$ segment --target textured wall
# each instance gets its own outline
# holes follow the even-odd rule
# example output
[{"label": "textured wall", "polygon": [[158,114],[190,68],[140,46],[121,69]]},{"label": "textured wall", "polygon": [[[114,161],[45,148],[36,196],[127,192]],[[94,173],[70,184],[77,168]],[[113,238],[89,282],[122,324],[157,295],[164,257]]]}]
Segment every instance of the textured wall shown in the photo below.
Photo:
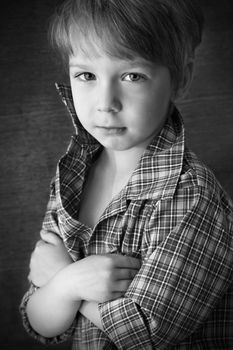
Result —
[{"label": "textured wall", "polygon": [[[48,50],[46,33],[49,17],[58,0],[31,0],[9,1],[3,0],[1,4],[0,65],[1,72],[0,99],[0,214],[1,231],[0,236],[0,346],[1,350],[37,350],[45,348],[29,338],[23,330],[18,312],[18,306],[20,299],[27,287],[27,279],[29,256],[36,240],[47,202],[49,182],[54,173],[56,162],[61,154],[65,151],[72,130],[72,126],[54,88],[54,81],[61,81],[60,68],[54,65]],[[203,0],[203,6],[206,17],[206,25],[203,43],[198,52],[196,72],[191,91],[181,106],[188,131],[188,140],[191,147],[214,171],[221,182],[233,197],[233,51],[232,43],[233,37],[233,5],[231,0]],[[68,347],[60,346],[55,348],[64,349]]]}]

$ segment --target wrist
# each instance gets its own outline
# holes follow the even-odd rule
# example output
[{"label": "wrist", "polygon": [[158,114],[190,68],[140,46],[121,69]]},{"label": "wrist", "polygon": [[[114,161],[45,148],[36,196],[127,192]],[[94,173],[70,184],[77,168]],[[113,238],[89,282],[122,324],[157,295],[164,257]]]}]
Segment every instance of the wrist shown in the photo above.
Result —
[{"label": "wrist", "polygon": [[100,329],[103,331],[104,331],[100,313],[98,307],[98,303],[93,301],[83,301],[79,309],[79,312],[88,319]]},{"label": "wrist", "polygon": [[79,289],[77,285],[77,280],[78,270],[74,277],[74,263],[69,265],[68,265],[58,272],[51,281],[53,285],[54,290],[59,292],[60,297],[64,300],[68,302],[75,302],[80,301],[80,303],[82,299],[79,293]]}]

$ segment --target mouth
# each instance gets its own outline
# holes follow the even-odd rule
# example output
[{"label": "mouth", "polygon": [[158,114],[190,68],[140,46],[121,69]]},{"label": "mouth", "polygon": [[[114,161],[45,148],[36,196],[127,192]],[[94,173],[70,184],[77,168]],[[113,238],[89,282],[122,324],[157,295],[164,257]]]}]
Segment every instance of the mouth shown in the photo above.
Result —
[{"label": "mouth", "polygon": [[99,126],[96,128],[106,134],[115,135],[122,134],[126,131],[126,127],[111,127]]}]

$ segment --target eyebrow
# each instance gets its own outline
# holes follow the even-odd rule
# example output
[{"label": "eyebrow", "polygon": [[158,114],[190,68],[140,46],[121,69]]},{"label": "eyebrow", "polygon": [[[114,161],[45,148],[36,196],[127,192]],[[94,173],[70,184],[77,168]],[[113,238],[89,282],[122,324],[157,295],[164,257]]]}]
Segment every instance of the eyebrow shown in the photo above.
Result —
[{"label": "eyebrow", "polygon": [[129,62],[132,67],[136,67],[140,66],[147,67],[151,68],[152,66],[152,62],[142,59],[138,59],[140,60],[129,60]]},{"label": "eyebrow", "polygon": [[[150,68],[152,67],[152,63],[149,61],[143,60],[144,59],[140,60],[126,60],[126,65],[128,64],[131,66],[129,67],[135,68],[141,66],[146,68]],[[72,68],[76,68],[87,69],[88,67],[89,66],[81,63],[76,62],[78,63],[69,63],[69,67]]]},{"label": "eyebrow", "polygon": [[87,67],[87,66],[82,64],[76,63],[71,63],[70,62],[69,67],[76,67],[77,69],[77,67],[82,69],[86,69]]}]

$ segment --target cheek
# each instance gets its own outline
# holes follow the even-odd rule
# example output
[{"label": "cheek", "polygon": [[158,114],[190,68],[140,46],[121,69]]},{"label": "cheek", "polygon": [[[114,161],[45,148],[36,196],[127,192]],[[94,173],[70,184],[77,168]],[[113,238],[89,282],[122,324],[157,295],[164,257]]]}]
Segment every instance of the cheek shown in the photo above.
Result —
[{"label": "cheek", "polygon": [[80,103],[79,100],[74,99],[74,105],[76,114],[80,122],[83,126],[85,129],[87,126],[88,117],[87,119],[87,113],[84,107],[84,104]]},{"label": "cheek", "polygon": [[137,107],[135,108],[135,112],[136,112],[139,118],[141,118],[142,123],[146,120],[148,123],[150,120],[153,121],[156,115],[158,116],[162,114],[163,106],[163,105],[162,101],[158,98],[154,96],[150,96],[143,100],[138,99],[137,102]]},{"label": "cheek", "polygon": [[158,96],[151,96],[147,101],[145,104],[143,109],[138,108],[140,112],[139,112],[138,116],[140,117],[141,115],[140,121],[142,129],[145,129],[145,131],[152,130],[160,129],[167,116],[168,111],[170,104],[170,99],[168,95],[158,94],[156,95]]},{"label": "cheek", "polygon": [[86,97],[80,94],[73,98],[74,102],[75,109],[77,114],[80,118],[87,113],[89,108],[90,108],[90,103],[88,102]]},{"label": "cheek", "polygon": [[87,113],[92,111],[95,105],[95,97],[96,95],[91,93],[87,93],[85,90],[81,89],[77,90],[76,88],[75,95],[73,93],[73,99],[76,111],[76,112],[83,113]]},{"label": "cheek", "polygon": [[161,119],[167,114],[171,99],[171,95],[170,90],[169,88],[165,89],[162,89],[155,94],[156,95],[151,96],[150,101],[151,101],[148,105],[148,110],[149,110],[159,119]]}]

